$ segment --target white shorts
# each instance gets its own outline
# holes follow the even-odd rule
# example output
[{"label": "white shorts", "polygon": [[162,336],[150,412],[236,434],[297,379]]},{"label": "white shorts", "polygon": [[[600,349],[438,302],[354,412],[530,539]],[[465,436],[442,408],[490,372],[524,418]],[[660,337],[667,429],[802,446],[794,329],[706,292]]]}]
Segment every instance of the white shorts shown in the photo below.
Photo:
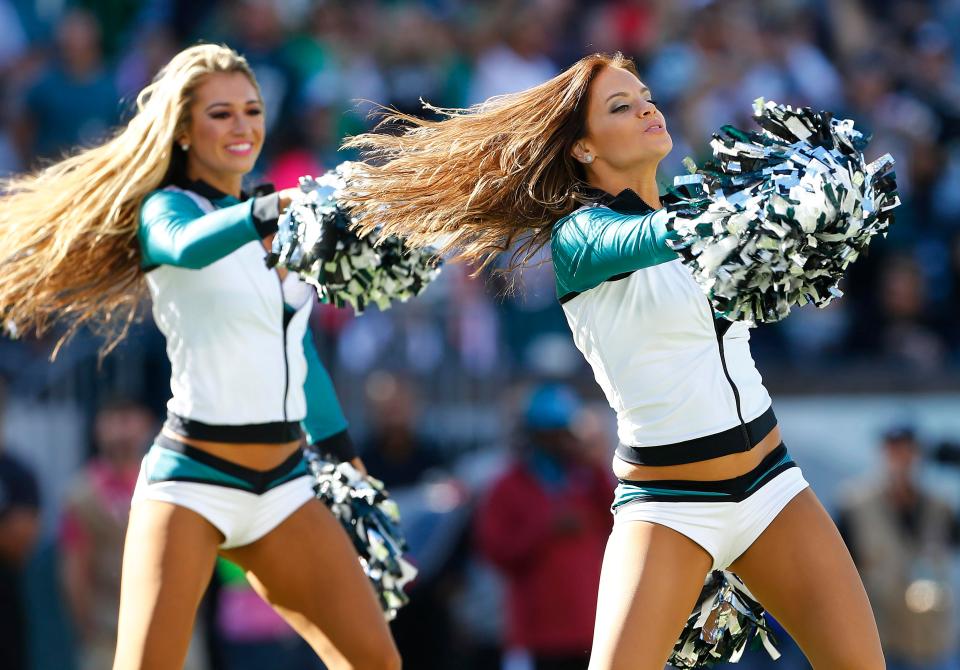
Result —
[{"label": "white shorts", "polygon": [[268,471],[251,470],[160,435],[143,460],[131,505],[143,500],[153,500],[171,503],[194,511],[215,526],[225,538],[219,547],[226,549],[247,545],[265,536],[314,496],[312,476],[308,474],[305,461],[299,452],[279,466]]},{"label": "white shorts", "polygon": [[736,478],[718,481],[621,481],[617,488],[613,508],[615,526],[632,521],[646,521],[670,528],[688,537],[708,552],[713,559],[712,570],[724,570],[743,554],[795,496],[809,486],[782,444],[752,471]]}]

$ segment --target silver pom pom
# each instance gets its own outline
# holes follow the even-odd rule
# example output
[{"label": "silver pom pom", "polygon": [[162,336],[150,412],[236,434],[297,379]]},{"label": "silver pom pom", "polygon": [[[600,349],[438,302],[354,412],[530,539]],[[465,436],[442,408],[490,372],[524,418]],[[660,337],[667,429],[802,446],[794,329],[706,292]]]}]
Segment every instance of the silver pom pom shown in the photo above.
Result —
[{"label": "silver pom pom", "polygon": [[739,578],[733,573],[722,571],[714,571],[708,575],[697,604],[678,640],[668,663],[679,669],[686,669],[708,667],[721,662],[738,662],[751,642],[758,641],[774,660],[780,657],[773,634],[765,618],[763,609]]},{"label": "silver pom pom", "polygon": [[888,154],[868,165],[862,155],[868,140],[847,120],[836,121],[828,112],[815,113],[808,108],[797,110],[758,99],[754,116],[763,131],[747,132],[725,125],[711,143],[715,159],[699,169],[689,161],[696,174],[678,177],[663,202],[673,216],[668,226],[677,234],[671,246],[679,252],[719,314],[732,321],[774,322],[786,317],[793,306],[812,302],[821,308],[842,294],[837,285],[849,265],[865,250],[874,234],[884,234],[892,219],[892,209],[898,205],[892,157]]},{"label": "silver pom pom", "polygon": [[402,556],[407,547],[400,526],[399,510],[395,502],[391,500],[380,481],[368,475],[364,476],[348,462],[332,462],[315,450],[307,449],[305,453],[311,470],[316,480],[314,487],[318,499],[328,506],[346,530],[358,553],[361,565],[373,585],[387,620],[393,620],[399,609],[409,601],[403,587],[417,575],[417,569]]},{"label": "silver pom pom", "polygon": [[294,201],[281,218],[267,262],[269,268],[278,265],[298,273],[306,281],[316,286],[322,300],[340,307],[350,305],[359,315],[372,303],[384,311],[395,301],[404,302],[421,293],[439,272],[439,261],[431,249],[410,249],[396,236],[381,238],[376,231],[361,238],[352,232],[353,220],[348,208],[341,204],[340,195],[350,175],[351,164],[346,162],[317,179],[309,176],[301,177],[299,186],[302,195]]}]

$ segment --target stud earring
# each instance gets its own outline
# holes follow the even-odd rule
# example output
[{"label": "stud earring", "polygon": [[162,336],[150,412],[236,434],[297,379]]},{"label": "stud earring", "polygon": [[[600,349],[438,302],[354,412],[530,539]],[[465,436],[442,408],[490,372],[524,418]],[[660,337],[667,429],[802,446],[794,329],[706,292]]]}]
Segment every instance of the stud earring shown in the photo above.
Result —
[{"label": "stud earring", "polygon": [[187,152],[189,149],[190,145],[187,143],[182,143],[181,142],[180,147],[182,151]]},{"label": "stud earring", "polygon": [[589,154],[588,154],[584,156],[584,162],[587,163],[592,163],[593,161],[593,156]]}]

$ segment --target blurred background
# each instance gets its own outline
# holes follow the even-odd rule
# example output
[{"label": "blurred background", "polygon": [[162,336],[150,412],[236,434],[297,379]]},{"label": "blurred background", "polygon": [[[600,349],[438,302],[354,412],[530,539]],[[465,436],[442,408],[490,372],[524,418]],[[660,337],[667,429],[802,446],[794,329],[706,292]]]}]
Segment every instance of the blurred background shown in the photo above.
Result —
[{"label": "blurred background", "polygon": [[[442,107],[460,107],[543,82],[588,52],[620,50],[634,58],[665,115],[676,146],[660,175],[667,186],[686,155],[702,161],[711,133],[727,122],[749,128],[754,97],[831,110],[874,135],[868,157],[893,153],[903,202],[886,240],[876,240],[842,285],[847,295],[825,310],[799,309],[785,322],[752,330],[754,356],[771,394],[787,443],[848,541],[871,595],[892,668],[956,669],[957,505],[960,494],[960,218],[960,0],[0,0],[0,174],[28,170],[76,146],[96,142],[127,117],[135,94],[176,51],[199,40],[225,42],[249,58],[267,103],[269,136],[252,182],[270,181],[280,189],[355,156],[336,151],[341,137],[369,128],[371,101],[419,114],[421,99]],[[524,271],[513,294],[498,275],[450,264],[424,295],[409,304],[355,318],[350,312],[319,305],[312,316],[321,354],[330,369],[370,471],[383,479],[401,505],[413,559],[421,570],[410,605],[393,624],[407,669],[585,668],[599,560],[610,524],[610,459],[615,443],[614,418],[572,340],[554,294],[552,268],[544,264]],[[120,347],[98,366],[99,340],[81,333],[50,363],[56,336],[0,341],[0,379],[6,392],[0,459],[0,668],[109,668],[112,650],[120,551],[136,467],[160,422],[169,390],[163,339],[147,315]],[[188,667],[215,670],[322,667],[277,617],[257,600],[234,565],[220,564],[202,610]],[[808,668],[783,633],[785,658],[776,663],[752,651],[738,667]]]}]

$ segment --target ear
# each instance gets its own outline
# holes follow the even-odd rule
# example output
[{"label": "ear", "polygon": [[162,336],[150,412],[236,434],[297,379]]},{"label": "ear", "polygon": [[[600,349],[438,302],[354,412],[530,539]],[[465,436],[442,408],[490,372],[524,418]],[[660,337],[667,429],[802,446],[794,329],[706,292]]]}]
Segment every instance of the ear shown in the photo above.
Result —
[{"label": "ear", "polygon": [[571,155],[578,161],[585,164],[592,162],[593,153],[583,140],[578,140],[571,149]]}]

